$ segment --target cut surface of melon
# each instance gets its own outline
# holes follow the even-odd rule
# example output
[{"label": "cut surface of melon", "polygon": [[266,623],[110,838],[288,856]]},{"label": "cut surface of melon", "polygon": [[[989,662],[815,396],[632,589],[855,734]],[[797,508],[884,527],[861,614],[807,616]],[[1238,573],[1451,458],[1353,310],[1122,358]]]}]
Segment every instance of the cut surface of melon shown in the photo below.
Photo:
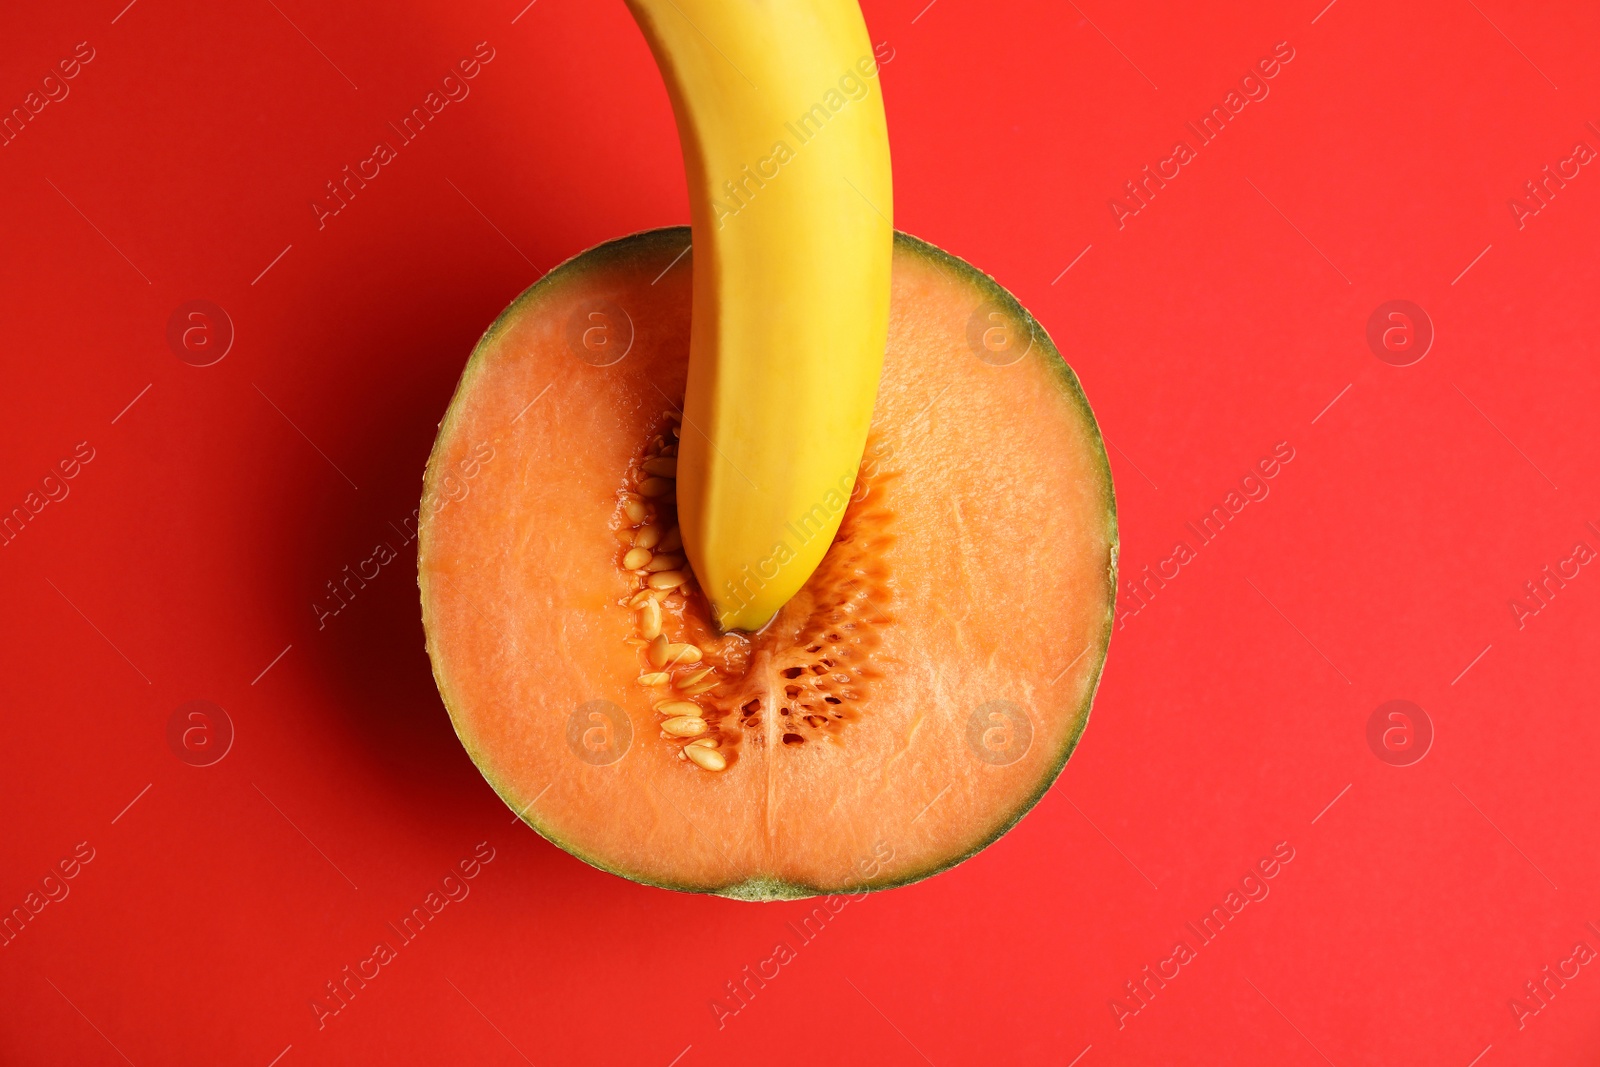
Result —
[{"label": "cut surface of melon", "polygon": [[[682,422],[690,314],[689,230],[680,226],[602,244],[556,269],[512,303],[477,345],[441,427],[425,478],[419,558],[424,621],[435,677],[459,737],[491,785],[540,834],[596,866],[650,884],[757,900],[883,888],[924,878],[973,854],[1011,827],[1052,783],[1084,727],[1111,631],[1117,545],[1113,494],[1102,441],[1076,379],[1041,328],[1000,286],[963,262],[904,234],[896,237],[889,339],[867,453],[855,480],[815,502],[816,523],[843,514],[838,533],[808,584],[757,634],[720,633],[676,543],[671,459],[695,426]],[[772,546],[774,563],[816,535],[804,520]],[[760,591],[761,560],[725,597]]]}]

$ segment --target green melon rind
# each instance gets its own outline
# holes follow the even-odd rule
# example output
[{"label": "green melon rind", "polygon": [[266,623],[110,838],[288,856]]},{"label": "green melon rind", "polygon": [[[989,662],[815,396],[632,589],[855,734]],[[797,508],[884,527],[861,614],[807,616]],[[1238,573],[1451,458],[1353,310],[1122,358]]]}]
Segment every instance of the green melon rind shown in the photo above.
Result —
[{"label": "green melon rind", "polygon": [[[523,809],[494,776],[458,718],[432,633],[427,634],[426,644],[435,680],[457,735],[470,758],[496,794],[533,829],[551,843],[596,868],[645,885],[682,892],[714,895],[738,900],[770,901],[885,890],[922,881],[964,862],[998,840],[1038,803],[1057,779],[1085,730],[1108,650],[1115,617],[1116,580],[1119,548],[1115,495],[1108,458],[1098,424],[1077,377],[1042,326],[1001,284],[969,263],[921,239],[895,231],[896,249],[913,253],[966,279],[983,297],[1029,325],[1035,343],[1024,359],[1044,360],[1054,369],[1066,398],[1077,407],[1098,453],[1109,548],[1104,625],[1098,659],[1092,663],[1093,677],[1073,728],[1051,770],[1041,777],[1039,786],[986,838],[960,854],[921,870],[830,889],[803,885],[765,876],[721,886],[688,885],[665,881],[613,865],[558,837],[529,811]],[[423,515],[432,490],[429,475],[488,350],[507,322],[567,282],[579,280],[591,269],[619,261],[638,261],[659,248],[680,250],[690,242],[690,228],[679,226],[644,231],[596,245],[560,264],[516,297],[487,329],[470,356],[441,425],[424,474]],[[419,524],[419,560],[426,558],[430,524]],[[429,590],[419,566],[419,582],[425,627],[428,613]]]}]

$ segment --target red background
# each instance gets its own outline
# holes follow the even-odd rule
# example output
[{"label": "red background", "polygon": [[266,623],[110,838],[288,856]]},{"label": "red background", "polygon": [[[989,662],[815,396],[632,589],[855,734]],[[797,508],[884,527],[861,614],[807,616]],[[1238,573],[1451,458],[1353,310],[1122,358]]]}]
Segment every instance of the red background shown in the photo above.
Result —
[{"label": "red background", "polygon": [[[989,270],[1039,316],[1078,371],[1111,443],[1128,577],[1155,563],[1280,440],[1296,451],[1270,487],[1116,633],[1090,729],[1055,789],[1015,831],[976,859],[931,881],[850,904],[723,1028],[709,1005],[809,907],[743,904],[645,889],[591,869],[513,822],[456,743],[428,673],[409,549],[321,631],[309,606],[416,507],[423,461],[467,351],[491,318],[541,271],[601,240],[688,217],[674,129],[660,77],[620,2],[318,3],[99,0],[10,11],[0,52],[0,107],[12,108],[85,39],[96,56],[0,155],[5,384],[0,403],[0,508],[19,506],[80,440],[95,457],[0,553],[5,646],[0,909],[20,906],[79,841],[95,856],[0,954],[0,1062],[22,1064],[669,1063],[1412,1064],[1572,1064],[1600,1054],[1600,968],[1587,966],[1520,1025],[1509,1001],[1582,941],[1600,949],[1600,793],[1594,788],[1600,580],[1587,566],[1520,627],[1509,602],[1581,540],[1600,549],[1594,344],[1600,178],[1589,165],[1521,228],[1507,202],[1581,140],[1600,148],[1595,7],[1484,0],[1141,4],[870,0],[896,162],[897,224]],[[496,51],[470,89],[320,231],[309,203],[482,40]],[[1283,40],[1295,56],[1225,131],[1120,230],[1108,202]],[[320,1028],[311,1001],[486,839],[496,856],[414,944]],[[1282,841],[1295,850],[1270,887],[1121,1027],[1111,1002]],[[1379,361],[1364,339],[1368,315],[1391,298],[1419,303],[1437,332],[1426,358],[1405,368]],[[192,298],[224,307],[237,339],[215,366],[189,366],[167,344],[168,316]],[[173,710],[195,698],[223,706],[237,734],[222,762],[188,766],[167,743]],[[1387,699],[1415,701],[1436,733],[1421,762],[1393,767],[1368,747],[1367,719]]]}]

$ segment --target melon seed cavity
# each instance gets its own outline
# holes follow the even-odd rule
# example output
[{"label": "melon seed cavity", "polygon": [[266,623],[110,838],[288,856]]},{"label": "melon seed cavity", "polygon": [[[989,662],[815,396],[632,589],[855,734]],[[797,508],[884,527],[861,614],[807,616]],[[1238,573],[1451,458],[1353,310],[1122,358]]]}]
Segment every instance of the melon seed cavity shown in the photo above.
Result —
[{"label": "melon seed cavity", "polygon": [[[828,555],[799,594],[758,634],[718,633],[710,625],[710,608],[683,556],[676,497],[680,418],[668,411],[624,477],[618,500],[616,565],[628,576],[629,588],[622,601],[633,613],[633,625],[626,640],[639,655],[638,682],[655,711],[660,740],[692,768],[715,774],[736,763],[741,743],[797,750],[814,741],[836,743],[868,707],[872,682],[883,675],[876,660],[883,630],[894,621],[887,612],[893,592],[884,555],[891,542],[892,509],[884,502],[884,488],[895,476],[875,460],[858,474],[857,487]],[[868,455],[882,456],[883,446]]]}]

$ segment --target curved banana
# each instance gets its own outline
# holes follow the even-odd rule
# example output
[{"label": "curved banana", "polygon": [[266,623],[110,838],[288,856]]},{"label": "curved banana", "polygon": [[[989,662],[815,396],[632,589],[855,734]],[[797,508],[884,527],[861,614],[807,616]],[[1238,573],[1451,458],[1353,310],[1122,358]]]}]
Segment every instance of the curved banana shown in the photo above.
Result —
[{"label": "curved banana", "polygon": [[885,116],[873,53],[857,0],[627,0],[660,65],[674,108],[688,180],[694,253],[691,347],[678,480],[680,520],[687,555],[723,629],[754,630],[765,624],[811,576],[836,534],[865,446],[886,343],[893,241],[891,176]]}]

